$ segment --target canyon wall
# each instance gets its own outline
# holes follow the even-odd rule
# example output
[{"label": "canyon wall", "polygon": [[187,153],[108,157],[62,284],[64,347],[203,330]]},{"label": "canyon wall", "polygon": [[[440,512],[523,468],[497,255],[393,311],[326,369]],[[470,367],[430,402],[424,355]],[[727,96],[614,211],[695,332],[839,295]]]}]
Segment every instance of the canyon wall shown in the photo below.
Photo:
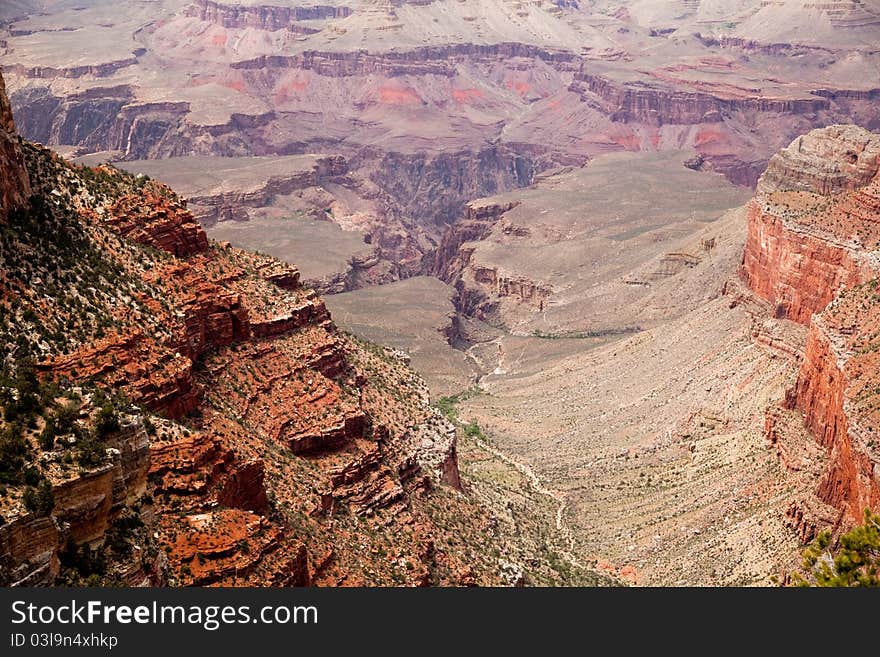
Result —
[{"label": "canyon wall", "polygon": [[9,211],[24,204],[30,192],[28,176],[21,151],[18,142],[18,135],[12,113],[11,105],[7,96],[4,81],[0,75],[0,170],[3,174],[0,178],[0,220],[3,220]]},{"label": "canyon wall", "polygon": [[[873,438],[878,427],[874,406],[878,390],[874,385],[880,373],[875,331],[880,299],[874,292],[880,265],[874,254],[880,242],[880,136],[854,126],[833,126],[806,134],[772,158],[749,209],[747,239],[741,273],[754,292],[775,305],[776,316],[809,326],[807,345],[795,388],[786,395],[785,406],[802,412],[804,426],[828,455],[828,463],[817,488],[818,499],[844,512],[848,522],[860,520],[863,509],[880,504],[880,457]],[[768,420],[768,435],[774,440],[774,422]],[[812,526],[811,519],[799,518],[798,525]]]},{"label": "canyon wall", "polygon": [[379,74],[391,77],[406,75],[428,75],[451,76],[456,75],[456,64],[461,62],[476,63],[488,63],[511,58],[537,59],[551,64],[563,70],[577,70],[579,59],[577,55],[569,51],[513,42],[490,44],[465,43],[419,47],[407,50],[393,50],[381,53],[371,53],[365,50],[345,51],[308,51],[295,55],[266,55],[232,64],[232,69],[260,71],[267,69],[301,69],[308,70],[330,77],[342,77]]},{"label": "canyon wall", "polygon": [[463,261],[463,257],[461,248],[465,243],[485,239],[496,222],[500,220],[504,213],[516,206],[516,202],[506,203],[491,203],[472,202],[465,205],[463,217],[450,226],[445,232],[439,246],[435,253],[430,273],[447,282],[451,282],[455,276],[461,273],[467,263]]},{"label": "canyon wall", "polygon": [[568,89],[580,94],[585,102],[596,104],[597,100],[602,108],[615,122],[640,122],[659,125],[672,124],[686,124],[690,125],[719,122],[732,112],[802,114],[829,109],[831,104],[827,98],[769,98],[757,94],[750,96],[739,93],[727,95],[685,91],[659,84],[617,82],[611,78],[581,71]]},{"label": "canyon wall", "polygon": [[299,21],[344,18],[352,14],[350,7],[322,5],[291,7],[264,5],[248,6],[223,4],[207,0],[199,0],[188,9],[187,14],[200,20],[229,28],[243,29],[250,28],[269,31],[288,30],[295,33],[306,34],[318,32],[319,30],[296,24]]},{"label": "canyon wall", "polygon": [[757,201],[750,203],[748,213],[748,230],[742,270],[744,278],[758,295],[774,303],[776,316],[808,325],[812,316],[826,307],[842,287],[857,284],[874,275],[873,270],[862,262],[857,252],[838,240],[830,240],[806,226],[789,224],[769,207],[764,207]]},{"label": "canyon wall", "polygon": [[494,268],[473,265],[472,258],[474,250],[468,243],[485,239],[504,214],[518,205],[518,201],[506,202],[483,201],[472,201],[465,206],[462,218],[451,224],[446,230],[431,262],[430,273],[453,285],[456,291],[455,305],[458,311],[472,317],[487,318],[497,310],[499,299],[506,297],[515,297],[521,302],[530,303],[541,310],[544,301],[549,295],[549,290],[533,282],[519,277],[511,278]]},{"label": "canyon wall", "polygon": [[468,200],[492,195],[531,184],[535,173],[534,164],[529,158],[518,154],[507,147],[494,145],[479,149],[436,154],[424,153],[384,153],[370,169],[370,178],[384,190],[397,204],[397,212],[404,216],[415,218],[419,225],[443,227],[460,217]]}]

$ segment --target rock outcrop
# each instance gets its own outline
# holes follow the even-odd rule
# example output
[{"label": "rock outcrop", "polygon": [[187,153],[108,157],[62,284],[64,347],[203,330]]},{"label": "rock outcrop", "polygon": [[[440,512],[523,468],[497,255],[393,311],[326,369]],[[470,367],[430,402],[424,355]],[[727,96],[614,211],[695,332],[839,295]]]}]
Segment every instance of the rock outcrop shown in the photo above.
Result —
[{"label": "rock outcrop", "polygon": [[[876,405],[880,362],[876,356],[876,322],[880,314],[880,299],[875,292],[880,263],[875,256],[880,240],[880,136],[852,126],[833,126],[806,134],[772,158],[749,210],[749,229],[741,273],[754,292],[775,305],[776,316],[810,326],[806,348],[795,388],[787,394],[784,407],[802,412],[804,426],[829,456],[816,492],[820,500],[844,513],[849,522],[860,519],[863,509],[880,504],[880,457],[873,438],[877,433]],[[795,525],[803,536],[814,534],[819,523],[799,505],[790,514]],[[768,420],[768,437],[776,443],[779,434],[777,422]]]},{"label": "rock outcrop", "polygon": [[207,250],[208,244],[207,235],[188,210],[180,203],[160,194],[164,190],[160,188],[158,193],[149,193],[143,196],[135,195],[123,197],[106,209],[106,223],[122,235],[140,244],[162,250],[181,258]]},{"label": "rock outcrop", "polygon": [[23,515],[0,527],[0,586],[43,586],[52,585],[59,573],[60,565],[58,554],[63,541],[63,534],[56,520],[52,517],[35,518],[30,515]]},{"label": "rock outcrop", "polygon": [[515,207],[516,203],[482,203],[472,202],[465,205],[464,216],[447,229],[435,254],[431,273],[448,282],[463,270],[462,254],[461,249],[465,243],[484,239],[489,233],[493,225],[500,220],[504,213]]},{"label": "rock outcrop", "polygon": [[455,65],[461,61],[491,63],[502,59],[518,57],[541,60],[568,70],[575,70],[578,65],[578,56],[569,51],[513,42],[489,44],[475,44],[467,43],[421,47],[408,50],[392,50],[381,53],[372,53],[362,50],[352,51],[309,51],[296,55],[266,55],[253,59],[236,62],[231,67],[236,70],[299,69],[309,70],[330,77],[342,77],[364,75],[380,75],[395,76],[428,74],[449,77],[455,75]]},{"label": "rock outcrop", "polygon": [[829,466],[819,485],[818,494],[822,501],[847,512],[850,518],[858,520],[865,508],[875,508],[880,502],[880,453],[874,439],[880,426],[875,408],[880,367],[874,330],[880,302],[874,291],[877,286],[873,283],[846,291],[832,303],[824,313],[812,319],[804,360],[795,389],[795,406],[803,412],[805,423],[817,440],[829,452]]},{"label": "rock outcrop", "polygon": [[778,191],[803,191],[823,195],[829,195],[862,187],[874,179],[880,167],[880,138],[873,133],[853,125],[837,125],[811,132],[798,138],[771,158],[758,186],[758,192],[767,194]]},{"label": "rock outcrop", "polygon": [[114,389],[123,390],[147,410],[179,419],[198,407],[200,393],[193,379],[193,363],[191,359],[141,333],[122,335],[112,335],[94,344],[88,345],[70,354],[51,358],[40,365],[47,374],[60,379],[98,381]]},{"label": "rock outcrop", "polygon": [[[519,274],[511,274],[496,266],[490,266],[474,262],[474,245],[470,243],[485,239],[504,215],[518,205],[518,201],[497,202],[491,199],[469,202],[465,207],[464,216],[452,224],[445,232],[435,255],[431,270],[433,274],[454,286],[457,292],[455,303],[458,310],[467,315],[484,319],[491,317],[497,310],[500,300],[510,299],[518,304],[524,304],[541,311],[553,291],[548,285]],[[520,227],[504,226],[506,232],[527,230]]]},{"label": "rock outcrop", "polygon": [[[27,145],[23,150],[36,196],[35,217],[18,217],[6,232],[11,249],[2,251],[2,340],[15,345],[18,369],[32,361],[48,396],[72,400],[72,433],[45,442],[39,430],[51,420],[47,411],[26,428],[26,457],[51,484],[54,501],[35,503],[20,471],[2,500],[3,522],[0,526],[0,585],[84,583],[159,585],[445,584],[458,582],[457,573],[470,564],[477,582],[500,583],[500,570],[490,553],[475,556],[434,514],[473,515],[478,526],[489,527],[489,519],[470,499],[441,490],[445,485],[460,488],[453,427],[430,406],[425,384],[393,357],[338,333],[321,298],[301,284],[298,271],[269,257],[210,242],[183,201],[164,185],[108,167],[76,167],[41,147]],[[51,257],[24,262],[16,255],[40,245],[51,249]],[[117,406],[125,406],[117,424],[106,420]]]},{"label": "rock outcrop", "polygon": [[[191,195],[188,200],[188,205],[200,221],[208,225],[214,222],[234,220],[247,220],[249,208],[259,208],[267,206],[273,198],[316,187],[328,182],[335,182],[348,172],[348,164],[345,158],[341,156],[321,157],[309,168],[280,175],[273,175],[264,181],[244,190],[228,191],[219,189],[215,193]],[[325,208],[321,207],[322,216]]]},{"label": "rock outcrop", "polygon": [[30,192],[28,176],[23,157],[19,144],[19,139],[2,76],[0,76],[0,170],[3,174],[0,178],[0,222],[4,219],[9,211],[24,204]]},{"label": "rock outcrop", "polygon": [[830,107],[829,99],[818,97],[796,98],[770,98],[759,93],[748,94],[739,89],[718,90],[713,93],[680,90],[659,81],[627,83],[616,81],[611,78],[582,71],[576,77],[569,90],[581,95],[586,103],[599,103],[615,122],[639,122],[657,125],[716,123],[735,112],[803,114],[824,110]]},{"label": "rock outcrop", "polygon": [[855,126],[831,126],[799,138],[773,158],[758,185],[757,196],[750,206],[748,234],[742,272],[754,291],[777,306],[777,315],[808,325],[811,316],[825,308],[841,288],[864,282],[876,274],[876,266],[870,254],[880,233],[880,219],[877,215],[877,183],[872,184],[880,166],[880,137]]}]

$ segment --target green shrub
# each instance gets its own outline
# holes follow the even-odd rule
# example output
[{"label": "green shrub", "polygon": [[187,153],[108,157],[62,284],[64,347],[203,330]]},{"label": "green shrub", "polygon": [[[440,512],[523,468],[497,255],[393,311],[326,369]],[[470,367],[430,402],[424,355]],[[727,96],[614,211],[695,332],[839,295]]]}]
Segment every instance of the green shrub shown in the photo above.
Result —
[{"label": "green shrub", "polygon": [[46,423],[39,437],[39,445],[42,450],[47,451],[52,450],[54,447],[56,435],[56,427],[52,419],[46,421]]},{"label": "green shrub", "polygon": [[50,482],[44,479],[36,488],[32,487],[27,488],[23,496],[23,502],[27,511],[38,517],[44,517],[50,515],[55,505],[53,490]]},{"label": "green shrub", "polygon": [[7,426],[0,434],[0,482],[11,483],[18,483],[21,479],[26,458],[29,451],[28,445],[23,433],[23,427],[16,423]]},{"label": "green shrub", "polygon": [[119,431],[120,427],[120,422],[118,413],[112,404],[108,402],[103,404],[98,413],[95,424],[95,434],[98,439],[102,440]]},{"label": "green shrub", "polygon": [[55,426],[57,434],[63,434],[72,432],[74,428],[74,423],[79,414],[79,403],[72,403],[65,405],[60,405],[55,411],[51,419],[52,422]]},{"label": "green shrub", "polygon": [[85,469],[92,469],[98,467],[103,464],[106,455],[104,446],[93,434],[88,433],[78,442],[77,461],[80,466]]},{"label": "green shrub", "polygon": [[36,487],[42,482],[44,478],[41,472],[35,466],[29,466],[24,471],[23,481],[27,486]]},{"label": "green shrub", "polygon": [[795,584],[801,586],[836,587],[880,587],[880,516],[866,509],[863,523],[841,536],[837,544],[833,544],[831,532],[822,531],[804,552],[803,573],[795,573],[792,578]]},{"label": "green shrub", "polygon": [[105,539],[105,543],[115,554],[125,557],[130,555],[132,550],[131,543],[135,530],[145,525],[138,515],[134,514],[129,514],[121,516],[115,520],[107,532]]}]

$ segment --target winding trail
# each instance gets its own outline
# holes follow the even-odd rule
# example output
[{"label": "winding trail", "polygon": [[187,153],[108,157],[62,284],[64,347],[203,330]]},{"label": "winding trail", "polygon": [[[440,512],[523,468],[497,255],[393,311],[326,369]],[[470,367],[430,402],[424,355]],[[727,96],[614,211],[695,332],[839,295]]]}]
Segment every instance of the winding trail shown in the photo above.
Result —
[{"label": "winding trail", "polygon": [[[554,522],[555,528],[567,547],[558,549],[559,554],[569,563],[579,569],[594,572],[601,572],[595,566],[587,565],[574,555],[575,538],[572,530],[565,521],[565,515],[568,505],[568,496],[565,492],[546,486],[530,466],[515,459],[495,446],[485,437],[475,439],[480,447],[516,470],[526,478],[532,488],[539,494],[550,498],[557,504]],[[497,345],[497,364],[495,368],[488,366],[473,350],[478,346],[485,346],[486,343],[475,345],[464,351],[465,355],[471,359],[483,373],[476,380],[477,389],[481,388],[485,379],[492,374],[503,373],[506,354],[503,344],[503,336],[498,336],[487,343]],[[599,461],[597,458],[591,465]]]},{"label": "winding trail", "polygon": [[568,502],[567,496],[564,492],[549,488],[543,484],[540,478],[530,466],[514,459],[491,444],[485,439],[478,438],[477,442],[480,447],[505,463],[513,467],[528,480],[532,488],[538,493],[552,499],[558,504],[555,515],[555,527],[569,547],[558,551],[565,560],[576,567],[584,570],[595,571],[594,567],[585,564],[575,557],[572,551],[574,547],[574,537],[570,527],[565,522],[564,517]]},{"label": "winding trail", "polygon": [[[525,477],[533,489],[539,494],[548,497],[557,503],[555,518],[555,529],[561,536],[567,548],[559,550],[560,555],[572,565],[583,570],[595,571],[594,567],[588,566],[573,555],[575,540],[572,530],[565,522],[565,514],[568,504],[568,497],[566,493],[546,486],[541,479],[528,464],[518,461],[493,445],[485,438],[476,438],[480,447],[516,470]],[[504,360],[506,356],[501,336],[490,342],[498,345],[498,362],[494,372],[503,371]],[[489,369],[469,349],[466,353],[485,371]],[[479,388],[488,374],[483,374],[476,381]]]}]

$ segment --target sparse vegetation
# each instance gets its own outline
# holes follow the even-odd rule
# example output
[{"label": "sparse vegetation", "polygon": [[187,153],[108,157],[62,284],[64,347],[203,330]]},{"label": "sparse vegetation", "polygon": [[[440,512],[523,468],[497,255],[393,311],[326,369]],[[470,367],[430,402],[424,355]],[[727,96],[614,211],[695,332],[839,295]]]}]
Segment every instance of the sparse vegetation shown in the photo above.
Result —
[{"label": "sparse vegetation", "polygon": [[23,502],[25,507],[28,512],[38,517],[44,517],[50,515],[55,506],[55,502],[51,483],[44,479],[36,488],[32,487],[28,487],[25,491],[23,497]]},{"label": "sparse vegetation", "polygon": [[821,532],[803,554],[803,572],[793,574],[792,579],[795,584],[801,586],[836,587],[880,587],[880,516],[866,509],[863,523],[844,534],[835,542],[830,531]]},{"label": "sparse vegetation", "polygon": [[622,336],[640,332],[643,329],[639,326],[633,326],[631,327],[624,327],[590,331],[570,331],[566,332],[550,333],[536,329],[531,333],[532,337],[547,339],[595,339]]}]

